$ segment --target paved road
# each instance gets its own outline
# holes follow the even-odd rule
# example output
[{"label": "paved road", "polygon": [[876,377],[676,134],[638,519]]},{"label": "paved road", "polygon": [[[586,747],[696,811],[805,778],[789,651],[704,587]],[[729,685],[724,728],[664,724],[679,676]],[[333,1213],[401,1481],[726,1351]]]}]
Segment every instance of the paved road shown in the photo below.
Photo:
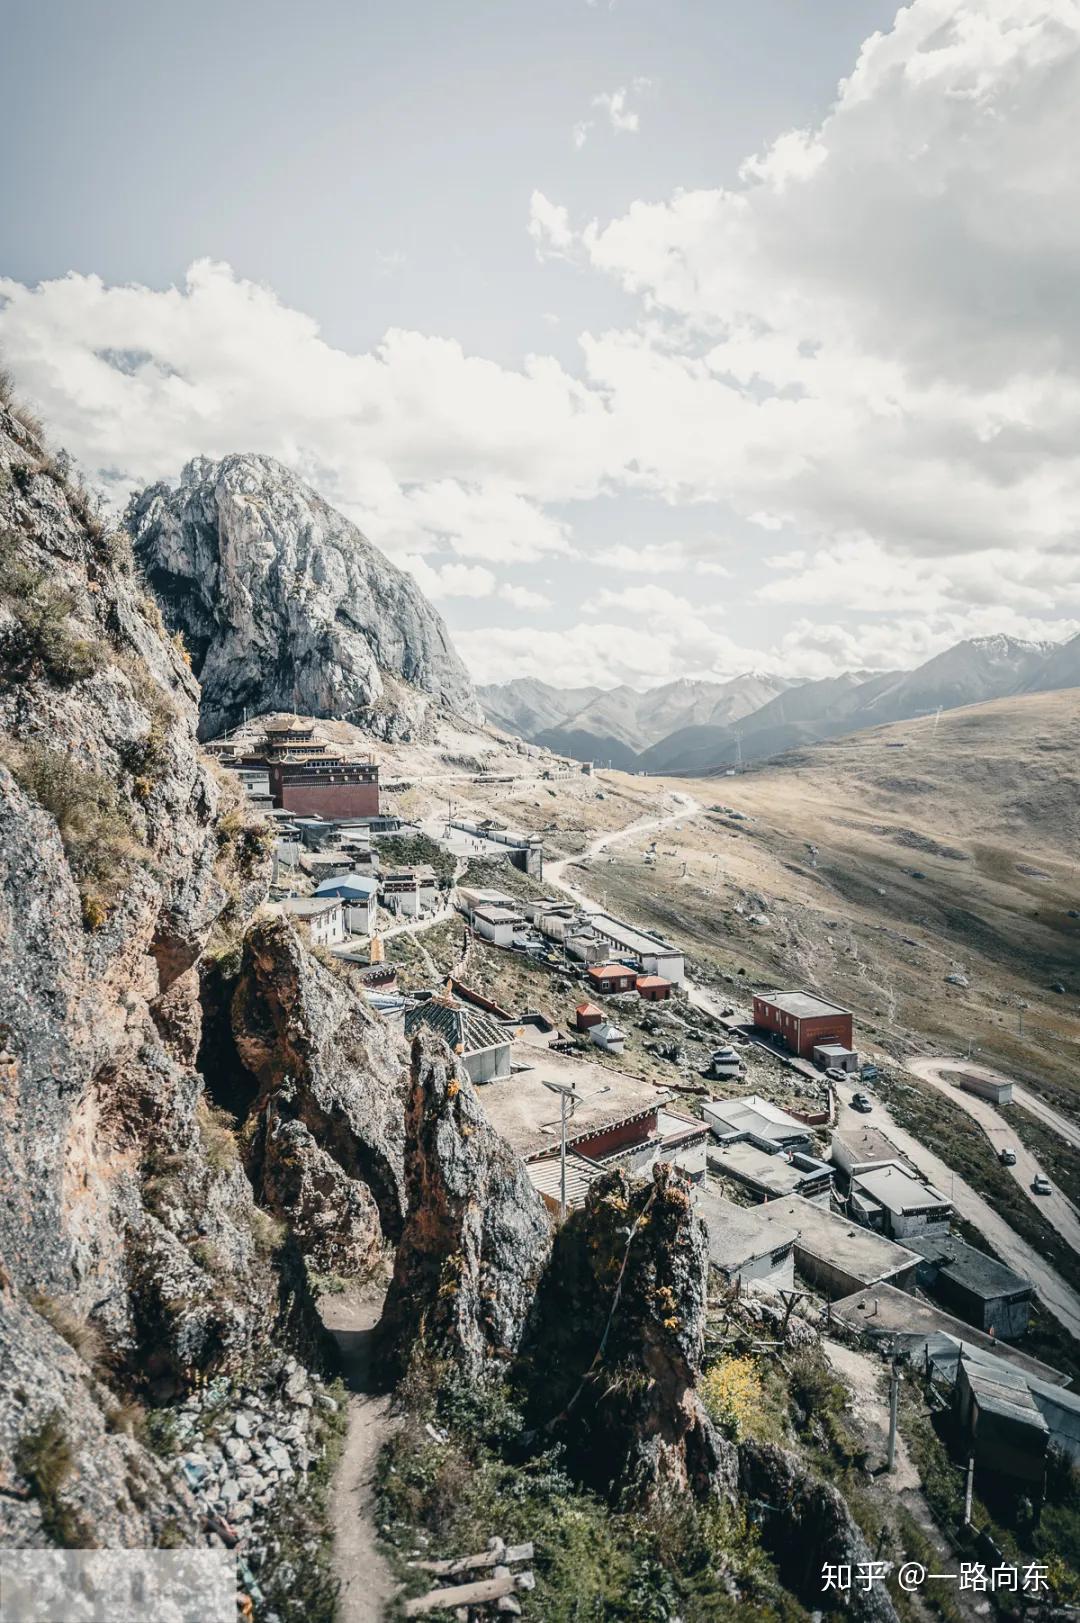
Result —
[{"label": "paved road", "polygon": [[849,1100],[857,1089],[838,1083],[838,1126],[842,1131],[868,1123],[877,1127],[915,1168],[951,1199],[957,1213],[976,1227],[1001,1259],[1034,1283],[1042,1302],[1075,1338],[1080,1339],[1080,1296],[1060,1278],[1053,1268],[1010,1227],[991,1205],[926,1146],[896,1123],[880,1099],[874,1098],[872,1113],[868,1116],[852,1111]]},{"label": "paved road", "polygon": [[[995,1082],[1012,1084],[1012,1101],[1036,1117],[1073,1148],[1080,1149],[1080,1124],[1070,1119],[1024,1087],[1001,1073],[967,1059],[938,1057],[923,1059],[914,1059],[907,1062],[907,1068],[925,1079],[934,1081],[944,1072],[961,1072]],[[959,1102],[966,1098],[975,1096],[963,1095]],[[951,1093],[958,1091],[950,1088]]]},{"label": "paved road", "polygon": [[1034,1195],[1031,1186],[1036,1175],[1048,1176],[1031,1152],[1025,1148],[1012,1127],[1000,1114],[991,1102],[964,1091],[949,1078],[949,1074],[974,1073],[996,1080],[1003,1080],[982,1068],[973,1067],[964,1061],[935,1058],[913,1058],[907,1061],[907,1068],[957,1104],[979,1124],[996,1154],[1008,1146],[1016,1154],[1016,1164],[1006,1169],[1031,1201],[1072,1247],[1080,1255],[1080,1218],[1071,1203],[1051,1178],[1052,1194],[1044,1196]]}]

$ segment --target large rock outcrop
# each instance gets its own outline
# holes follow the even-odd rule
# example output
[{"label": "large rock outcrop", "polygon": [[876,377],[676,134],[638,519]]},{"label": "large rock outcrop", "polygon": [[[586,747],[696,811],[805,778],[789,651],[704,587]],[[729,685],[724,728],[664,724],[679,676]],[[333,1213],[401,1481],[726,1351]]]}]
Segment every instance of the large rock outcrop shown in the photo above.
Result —
[{"label": "large rock outcrop", "polygon": [[414,1349],[436,1360],[446,1359],[469,1379],[506,1366],[521,1344],[551,1247],[551,1221],[519,1158],[489,1124],[470,1081],[441,1040],[425,1034],[414,1039],[406,1125],[407,1218],[379,1330],[383,1362],[391,1373],[402,1374]]},{"label": "large rock outcrop", "polygon": [[245,1158],[260,1204],[287,1222],[312,1267],[321,1272],[353,1276],[373,1262],[385,1243],[399,1240],[405,1219],[404,1130],[407,1054],[404,1040],[362,1002],[337,974],[311,957],[286,919],[260,918],[245,935],[240,973],[231,999],[231,1024],[236,1061],[255,1083],[243,1132]]},{"label": "large rock outcrop", "polygon": [[34,1544],[69,1540],[150,1544],[176,1519],[182,1539],[202,1536],[153,1455],[120,1426],[129,1399],[166,1403],[219,1372],[224,1380],[269,1340],[309,1353],[318,1334],[299,1261],[268,1232],[241,1168],[231,1127],[211,1110],[195,1063],[202,1023],[198,961],[214,929],[235,930],[266,892],[266,829],[250,825],[236,796],[201,760],[195,737],[198,690],[183,656],[136,577],[126,540],[103,526],[63,462],[50,457],[26,422],[0,405],[0,1020],[0,1499],[0,1540]]},{"label": "large rock outcrop", "polygon": [[625,1505],[642,1505],[688,1491],[700,1498],[734,1491],[737,1463],[733,1447],[717,1434],[695,1390],[704,1359],[708,1254],[705,1227],[694,1213],[686,1177],[661,1162],[649,1180],[629,1178],[624,1171],[612,1172],[592,1185],[583,1208],[572,1214],[559,1233],[542,1292],[525,1373],[536,1424],[565,1443],[574,1472],[600,1492]]},{"label": "large rock outcrop", "polygon": [[477,723],[482,717],[466,672],[441,620],[412,579],[390,563],[357,528],[278,462],[261,455],[232,455],[216,463],[200,457],[185,466],[177,489],[158,483],[134,499],[127,514],[135,549],[171,628],[182,632],[202,687],[202,737],[211,737],[242,720],[244,711],[294,710],[320,717],[346,717],[383,738],[407,738],[421,728],[433,702]]}]

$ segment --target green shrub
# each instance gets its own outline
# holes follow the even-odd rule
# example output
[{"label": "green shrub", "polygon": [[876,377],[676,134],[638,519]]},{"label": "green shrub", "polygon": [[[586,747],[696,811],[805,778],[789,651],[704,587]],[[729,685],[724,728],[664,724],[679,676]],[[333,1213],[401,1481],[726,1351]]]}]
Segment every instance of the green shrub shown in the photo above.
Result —
[{"label": "green shrub", "polygon": [[148,853],[134,835],[128,816],[113,785],[101,774],[77,765],[66,752],[38,743],[9,744],[0,756],[24,791],[33,796],[55,818],[66,855],[81,895],[84,922],[88,928],[98,928],[126,887],[136,866],[147,859]]},{"label": "green shrub", "polygon": [[82,637],[71,629],[69,621],[77,606],[74,594],[37,568],[16,556],[14,537],[8,535],[0,539],[0,598],[14,620],[5,633],[5,655],[11,670],[26,676],[36,667],[56,683],[67,686],[87,679],[108,663],[108,649],[100,639]]},{"label": "green shrub", "polygon": [[55,1409],[36,1428],[19,1439],[14,1452],[15,1468],[26,1481],[39,1505],[44,1531],[55,1545],[65,1548],[84,1548],[92,1546],[93,1541],[86,1523],[74,1509],[63,1502],[60,1496],[74,1469],[74,1459],[61,1414]]}]

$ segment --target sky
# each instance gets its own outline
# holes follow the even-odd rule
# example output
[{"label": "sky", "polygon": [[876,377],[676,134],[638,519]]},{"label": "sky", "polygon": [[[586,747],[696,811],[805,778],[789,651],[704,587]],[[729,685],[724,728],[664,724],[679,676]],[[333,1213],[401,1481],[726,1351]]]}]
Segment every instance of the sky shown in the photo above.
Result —
[{"label": "sky", "polygon": [[355,520],[435,601],[476,680],[650,686],[682,676],[724,679],[752,668],[800,678],[914,665],[967,635],[1059,639],[1080,629],[1080,0],[802,0],[396,0],[229,1],[6,0],[0,77],[0,349],[21,393],[115,507],[151,480],[175,480],[190,457],[252,450],[279,457]]}]

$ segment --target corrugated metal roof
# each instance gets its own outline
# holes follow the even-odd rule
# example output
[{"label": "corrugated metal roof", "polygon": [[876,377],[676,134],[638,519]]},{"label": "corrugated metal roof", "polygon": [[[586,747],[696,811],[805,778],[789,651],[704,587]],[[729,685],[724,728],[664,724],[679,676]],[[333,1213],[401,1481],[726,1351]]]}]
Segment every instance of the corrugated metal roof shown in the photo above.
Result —
[{"label": "corrugated metal roof", "polygon": [[466,1055],[510,1043],[510,1033],[481,1011],[458,1003],[449,1003],[442,999],[432,998],[407,1011],[404,1024],[406,1035],[412,1036],[421,1026],[425,1026],[444,1038],[453,1050]]}]

